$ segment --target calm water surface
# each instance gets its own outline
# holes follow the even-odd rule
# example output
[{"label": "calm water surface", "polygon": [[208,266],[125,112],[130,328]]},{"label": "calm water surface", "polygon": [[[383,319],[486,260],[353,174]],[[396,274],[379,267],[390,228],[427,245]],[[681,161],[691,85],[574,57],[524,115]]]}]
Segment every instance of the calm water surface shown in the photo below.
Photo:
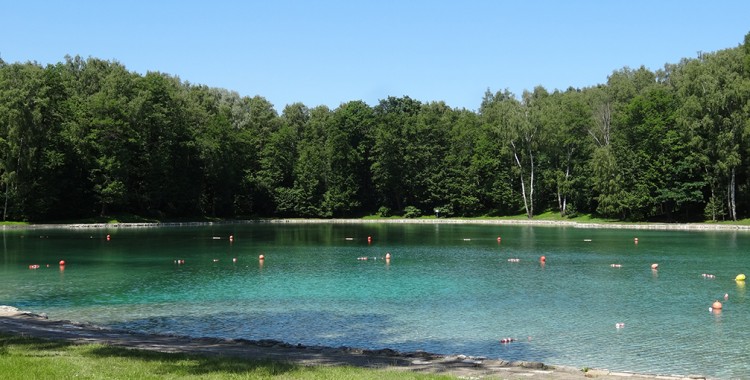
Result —
[{"label": "calm water surface", "polygon": [[[750,338],[750,305],[745,287],[733,282],[737,273],[750,273],[750,232],[682,232],[578,229],[571,227],[490,226],[480,225],[293,224],[285,225],[251,224],[202,227],[172,227],[143,229],[2,231],[0,303],[47,314],[54,319],[69,319],[149,332],[252,339],[277,339],[296,344],[418,350],[447,354],[462,354],[563,365],[664,374],[702,374],[719,378],[750,378],[750,356],[745,349]],[[720,315],[707,310],[713,301],[729,296]],[[517,341],[500,345],[500,339],[511,337]],[[62,271],[56,263],[63,259],[68,263]],[[651,263],[659,263],[659,272],[650,270]],[[388,251],[394,257],[388,262],[382,258]],[[29,264],[41,264],[40,269],[30,270]],[[539,264],[540,255],[547,258],[546,265]],[[175,265],[175,259],[185,259],[184,265]]]}]

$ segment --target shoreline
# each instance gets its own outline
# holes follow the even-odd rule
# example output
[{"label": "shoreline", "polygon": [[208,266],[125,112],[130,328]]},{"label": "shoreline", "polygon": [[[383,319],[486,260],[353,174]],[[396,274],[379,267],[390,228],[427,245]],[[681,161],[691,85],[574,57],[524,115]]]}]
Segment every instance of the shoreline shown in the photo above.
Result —
[{"label": "shoreline", "polygon": [[255,341],[240,339],[202,338],[168,335],[146,334],[137,332],[111,329],[91,324],[62,320],[49,320],[46,315],[20,310],[11,306],[0,306],[0,333],[80,344],[102,344],[133,349],[148,350],[171,353],[230,356],[253,360],[272,360],[306,366],[352,366],[373,369],[387,369],[418,373],[447,374],[460,378],[522,378],[560,380],[579,380],[592,378],[606,380],[640,379],[649,380],[707,379],[701,375],[661,375],[611,371],[604,369],[589,369],[585,372],[580,369],[570,367],[547,365],[541,362],[509,361],[462,355],[446,355],[423,352],[399,352],[391,349],[369,350],[347,347],[329,347],[294,345],[274,340],[263,340]]},{"label": "shoreline", "polygon": [[568,227],[586,229],[618,229],[641,230],[678,231],[750,231],[750,225],[729,224],[687,223],[593,223],[570,221],[544,220],[477,219],[460,219],[454,218],[432,219],[410,219],[406,218],[396,219],[291,219],[264,219],[234,220],[214,222],[155,222],[133,223],[74,223],[1,225],[1,230],[72,229],[104,229],[137,228],[179,227],[241,224],[455,224],[465,224],[511,226]]}]

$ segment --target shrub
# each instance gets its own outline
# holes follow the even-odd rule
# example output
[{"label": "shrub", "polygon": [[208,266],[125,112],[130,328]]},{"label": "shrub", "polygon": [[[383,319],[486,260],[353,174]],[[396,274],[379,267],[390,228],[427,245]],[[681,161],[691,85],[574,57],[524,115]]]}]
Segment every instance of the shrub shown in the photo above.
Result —
[{"label": "shrub", "polygon": [[421,211],[417,208],[413,206],[407,206],[404,210],[404,217],[407,218],[416,218],[421,216],[422,215]]},{"label": "shrub", "polygon": [[453,206],[451,204],[447,204],[440,207],[437,207],[436,210],[439,210],[439,215],[435,216],[442,217],[451,217],[455,215]]},{"label": "shrub", "polygon": [[383,217],[387,217],[391,216],[391,209],[385,206],[382,206],[378,209],[377,214],[378,216]]}]

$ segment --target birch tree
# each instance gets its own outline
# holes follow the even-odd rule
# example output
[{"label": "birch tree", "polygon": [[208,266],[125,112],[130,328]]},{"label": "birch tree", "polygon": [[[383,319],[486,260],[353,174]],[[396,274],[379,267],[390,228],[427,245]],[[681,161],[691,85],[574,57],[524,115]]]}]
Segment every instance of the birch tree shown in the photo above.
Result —
[{"label": "birch tree", "polygon": [[498,136],[510,149],[511,159],[515,167],[525,211],[527,218],[531,219],[534,215],[534,199],[536,168],[536,159],[540,136],[542,129],[541,121],[531,113],[536,112],[533,108],[546,95],[546,91],[539,86],[533,93],[525,92],[523,96],[523,103],[515,98],[513,94],[507,91],[494,94],[486,93],[482,108],[482,112],[486,123],[490,124]]}]

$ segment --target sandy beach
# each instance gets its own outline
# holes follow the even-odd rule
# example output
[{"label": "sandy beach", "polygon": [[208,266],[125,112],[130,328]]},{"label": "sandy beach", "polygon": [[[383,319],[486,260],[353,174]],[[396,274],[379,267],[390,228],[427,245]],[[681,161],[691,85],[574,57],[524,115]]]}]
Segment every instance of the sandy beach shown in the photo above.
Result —
[{"label": "sandy beach", "polygon": [[660,379],[665,380],[688,379],[706,379],[700,375],[639,374],[626,372],[615,372],[604,369],[589,369],[585,372],[578,368],[548,365],[538,362],[510,362],[500,359],[454,355],[441,355],[422,352],[399,352],[392,350],[368,350],[344,347],[339,348],[293,345],[273,340],[250,341],[239,339],[198,338],[179,336],[144,334],[136,332],[109,329],[104,327],[71,321],[49,319],[43,314],[20,310],[11,306],[0,306],[0,333],[71,342],[77,344],[96,343],[128,348],[190,354],[230,356],[249,359],[268,359],[308,366],[321,365],[344,365],[380,369],[388,369],[426,373],[450,374],[459,378],[572,380],[579,379]]}]

